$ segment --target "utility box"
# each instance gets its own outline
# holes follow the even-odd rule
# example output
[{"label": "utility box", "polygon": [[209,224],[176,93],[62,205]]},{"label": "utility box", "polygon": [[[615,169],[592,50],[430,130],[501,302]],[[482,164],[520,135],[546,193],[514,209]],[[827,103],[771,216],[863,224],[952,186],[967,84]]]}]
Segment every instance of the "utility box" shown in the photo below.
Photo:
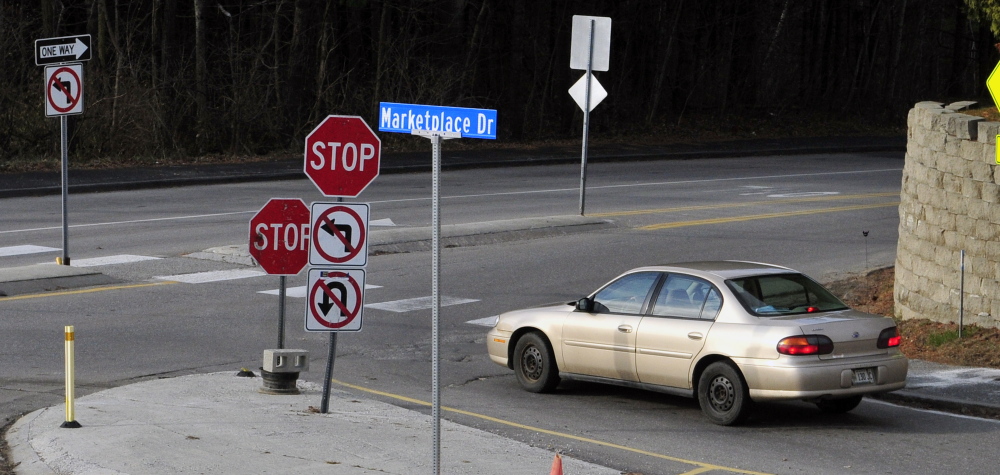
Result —
[{"label": "utility box", "polygon": [[300,349],[269,349],[264,351],[262,370],[274,373],[296,373],[308,371],[309,364],[308,351]]},{"label": "utility box", "polygon": [[266,394],[283,395],[299,394],[296,383],[300,372],[307,371],[309,366],[308,351],[299,349],[270,349],[264,351],[262,371],[263,386],[259,391]]}]

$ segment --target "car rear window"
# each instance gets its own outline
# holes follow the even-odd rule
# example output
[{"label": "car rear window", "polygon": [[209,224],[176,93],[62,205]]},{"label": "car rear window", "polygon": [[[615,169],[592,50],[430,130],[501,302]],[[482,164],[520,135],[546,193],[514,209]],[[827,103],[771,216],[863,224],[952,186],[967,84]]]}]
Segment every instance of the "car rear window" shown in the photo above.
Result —
[{"label": "car rear window", "polygon": [[777,274],[730,279],[726,282],[743,306],[751,313],[758,316],[778,316],[842,310],[848,308],[844,303],[819,284],[802,274]]}]

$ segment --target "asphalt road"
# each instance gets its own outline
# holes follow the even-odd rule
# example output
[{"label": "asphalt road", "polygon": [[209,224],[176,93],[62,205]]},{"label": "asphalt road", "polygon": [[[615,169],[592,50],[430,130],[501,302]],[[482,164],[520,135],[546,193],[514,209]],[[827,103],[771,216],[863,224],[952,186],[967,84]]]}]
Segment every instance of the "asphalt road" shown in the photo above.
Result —
[{"label": "asphalt road", "polygon": [[[693,400],[599,385],[566,383],[553,395],[535,395],[520,390],[511,371],[490,363],[484,352],[485,326],[470,323],[506,310],[579,297],[631,267],[651,263],[708,259],[744,259],[788,265],[826,281],[894,263],[902,153],[872,153],[592,164],[588,175],[587,215],[608,218],[615,225],[596,231],[537,239],[521,239],[445,249],[442,254],[442,292],[448,305],[442,308],[442,396],[446,417],[611,467],[647,474],[680,474],[699,467],[691,463],[719,465],[722,472],[741,470],[771,473],[935,473],[954,469],[992,471],[991,453],[1000,440],[998,423],[919,411],[867,400],[848,416],[828,416],[803,403],[768,404],[745,428],[720,428],[705,421]],[[261,350],[277,346],[277,298],[262,292],[277,289],[278,277],[260,276],[203,283],[172,283],[179,275],[218,270],[249,270],[243,266],[184,256],[209,248],[245,243],[249,218],[271,197],[299,197],[307,202],[324,200],[307,180],[294,180],[74,195],[70,201],[70,254],[75,262],[108,256],[131,255],[160,258],[98,267],[119,283],[79,293],[71,289],[0,302],[0,353],[5,361],[0,379],[0,413],[9,418],[21,412],[62,402],[62,326],[75,324],[79,393],[145,378],[260,366]],[[430,296],[430,252],[411,252],[371,256],[363,331],[339,336],[334,378],[354,392],[426,412],[430,396],[430,310],[411,300]],[[442,217],[444,224],[475,223],[515,218],[577,214],[579,205],[578,166],[549,166],[448,171],[442,178]],[[359,199],[372,204],[372,221],[401,228],[430,225],[430,175],[421,173],[381,176]],[[61,248],[59,197],[5,198],[0,247],[26,246]],[[329,335],[303,331],[304,299],[289,297],[286,346],[310,350],[312,368],[304,379],[322,381]],[[53,261],[59,250],[0,257],[0,266],[11,267]],[[288,279],[290,288],[305,285],[305,274]]]}]

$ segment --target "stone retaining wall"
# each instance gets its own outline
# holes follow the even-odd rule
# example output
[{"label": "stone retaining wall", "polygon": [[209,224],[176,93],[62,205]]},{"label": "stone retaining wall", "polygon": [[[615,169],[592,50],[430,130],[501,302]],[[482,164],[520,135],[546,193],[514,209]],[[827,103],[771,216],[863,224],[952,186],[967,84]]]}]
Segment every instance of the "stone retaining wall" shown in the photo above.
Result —
[{"label": "stone retaining wall", "polygon": [[1000,123],[988,122],[981,118],[954,112],[970,103],[958,103],[947,106],[934,102],[921,102],[909,111],[907,149],[902,180],[899,233],[895,273],[895,315],[904,319],[923,318],[943,322],[958,322],[960,301],[960,251],[965,250],[965,282],[964,323],[988,327],[1000,327],[1000,167],[996,163],[996,136],[1000,131]]}]

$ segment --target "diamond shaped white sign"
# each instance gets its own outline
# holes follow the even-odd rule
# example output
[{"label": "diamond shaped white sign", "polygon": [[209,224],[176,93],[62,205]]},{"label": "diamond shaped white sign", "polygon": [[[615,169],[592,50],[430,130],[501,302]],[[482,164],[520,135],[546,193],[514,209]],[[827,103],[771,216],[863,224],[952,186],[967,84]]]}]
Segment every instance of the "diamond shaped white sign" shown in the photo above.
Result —
[{"label": "diamond shaped white sign", "polygon": [[[587,74],[585,74],[569,89],[569,93],[581,109],[587,111],[584,107],[586,100],[586,82]],[[602,101],[607,97],[608,93],[602,86],[595,77],[591,74],[591,84],[590,105],[589,110],[591,111]]]}]

